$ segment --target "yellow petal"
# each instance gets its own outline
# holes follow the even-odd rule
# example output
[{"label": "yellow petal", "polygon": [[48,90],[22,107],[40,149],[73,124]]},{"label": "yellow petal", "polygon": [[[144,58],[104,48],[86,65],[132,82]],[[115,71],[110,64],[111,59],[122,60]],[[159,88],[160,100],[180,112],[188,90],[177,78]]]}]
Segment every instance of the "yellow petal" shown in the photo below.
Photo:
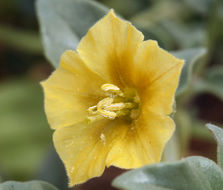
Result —
[{"label": "yellow petal", "polygon": [[72,126],[59,129],[54,133],[54,144],[59,155],[65,165],[69,179],[69,186],[71,186],[82,183],[90,178],[102,175],[106,164],[106,158],[109,151],[116,138],[120,137],[127,127],[123,125],[117,125],[118,122],[114,121],[114,122],[105,119],[93,123],[93,124],[80,123]]},{"label": "yellow petal", "polygon": [[174,95],[178,84],[181,71],[184,61],[176,58],[166,51],[159,47],[156,41],[149,40],[142,43],[138,49],[137,53],[134,59],[134,65],[133,63],[134,70],[131,74],[132,85],[137,89],[140,95],[142,105],[150,107],[150,109],[158,114],[170,114],[172,111],[172,106],[174,102]]},{"label": "yellow petal", "polygon": [[44,89],[45,99],[45,109],[50,126],[54,129],[74,124],[84,120],[87,115],[87,110],[90,106],[94,105],[99,101],[102,96],[100,86],[105,83],[101,78],[87,68],[77,54],[73,51],[67,51],[62,55],[59,67],[57,69],[46,81],[42,82],[42,85]]},{"label": "yellow petal", "polygon": [[171,118],[167,116],[161,116],[153,113],[148,110],[143,110],[143,112],[137,121],[130,126],[129,126],[128,130],[123,137],[117,139],[115,144],[113,144],[112,148],[107,157],[106,162],[107,166],[114,165],[118,167],[127,169],[140,167],[149,164],[155,163],[160,161],[163,150],[165,145],[170,138],[174,131],[175,125]]},{"label": "yellow petal", "polygon": [[145,89],[141,97],[141,101],[143,105],[144,106],[149,108],[152,112],[156,112],[158,114],[162,114],[167,115],[172,113],[173,111],[173,107],[175,95],[175,92],[177,88],[180,74],[181,73],[182,65],[179,64],[170,70],[152,83],[151,83],[147,89]]},{"label": "yellow petal", "polygon": [[120,19],[114,15],[112,9],[106,16],[99,21],[90,29],[85,37],[81,41],[77,49],[78,52],[89,68],[90,68],[97,73],[103,78],[111,83],[112,83],[121,87],[126,83],[128,83],[128,79],[130,70],[131,70],[132,58],[137,49],[137,48],[142,41],[143,37],[142,33],[140,32],[128,22]]},{"label": "yellow petal", "polygon": [[106,119],[95,122],[91,124],[81,123],[72,126],[59,129],[54,133],[54,144],[59,155],[65,165],[69,179],[69,185],[72,186],[84,182],[90,178],[102,175],[105,167],[113,165],[123,168],[134,168],[160,161],[160,159],[164,146],[171,136],[174,129],[174,122],[169,117],[156,115],[148,110],[144,110],[139,119],[134,123],[130,125],[120,120],[116,120],[110,121]]}]

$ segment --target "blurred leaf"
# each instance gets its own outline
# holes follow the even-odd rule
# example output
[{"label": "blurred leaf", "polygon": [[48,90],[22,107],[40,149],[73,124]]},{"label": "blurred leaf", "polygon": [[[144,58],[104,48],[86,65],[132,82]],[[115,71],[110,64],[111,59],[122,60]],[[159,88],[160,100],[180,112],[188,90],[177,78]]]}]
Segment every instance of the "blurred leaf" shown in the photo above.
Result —
[{"label": "blurred leaf", "polygon": [[[101,0],[101,2],[107,6],[112,8],[116,10],[119,13],[125,17],[129,17],[134,15],[138,12],[145,9],[149,6],[149,1],[147,0]],[[126,4],[129,7],[127,8],[126,9]]]},{"label": "blurred leaf", "polygon": [[208,72],[205,78],[205,85],[206,91],[210,92],[210,93],[214,94],[223,100],[223,66],[217,66],[219,67],[215,67],[209,70],[206,71]]},{"label": "blurred leaf", "polygon": [[194,64],[198,61],[197,60],[206,54],[206,49],[204,48],[193,48],[189,49],[176,51],[172,51],[171,53],[178,58],[186,60],[181,74],[180,81],[176,94],[177,92],[177,96],[178,95],[184,92],[187,88],[189,83],[190,83],[191,77],[191,72],[192,74]]},{"label": "blurred leaf", "polygon": [[189,157],[178,162],[170,163],[162,163],[151,165],[124,173],[124,174],[116,178],[113,182],[113,186],[114,186],[123,190],[170,190],[218,190],[222,189],[223,185],[223,173],[221,169],[212,161],[206,158],[202,157]]},{"label": "blurred leaf", "polygon": [[223,1],[221,0],[213,0],[212,2],[212,6],[209,6],[208,9],[209,14],[208,12],[207,38],[207,43],[208,51],[207,60],[204,64],[200,66],[200,72],[201,74],[205,72],[209,63],[210,62],[211,62],[213,57],[215,57],[215,53],[219,46],[218,44],[221,44],[220,35],[221,37],[223,21],[223,17],[221,17],[221,13],[223,9],[222,10],[223,5]]},{"label": "blurred leaf", "polygon": [[57,188],[50,184],[42,181],[37,181],[21,182],[12,181],[9,181],[5,182],[1,184],[0,185],[0,190],[58,190]]},{"label": "blurred leaf", "polygon": [[179,106],[174,117],[174,119],[176,123],[177,129],[176,127],[176,132],[175,132],[179,140],[178,145],[181,153],[180,157],[181,159],[182,155],[187,155],[190,143],[192,126],[194,127],[191,121],[191,115],[188,114],[188,110],[186,110],[183,108]]},{"label": "blurred leaf", "polygon": [[43,43],[44,48],[46,56],[52,64],[56,67],[59,63],[60,57],[62,53],[66,50],[71,49],[75,50],[79,41],[87,32],[92,25],[107,13],[110,10],[95,1],[91,0],[68,0],[64,1],[58,0],[37,0],[37,10],[41,31]]},{"label": "blurred leaf", "polygon": [[165,32],[170,35],[174,42],[175,42],[175,47],[176,45],[179,49],[183,49],[195,47],[204,46],[205,40],[206,35],[204,27],[201,25],[197,24],[194,26],[188,26],[182,23],[181,23],[174,21],[169,20],[165,20],[160,23],[160,24]]},{"label": "blurred leaf", "polygon": [[213,0],[183,0],[188,6],[199,13],[205,15],[207,15],[211,5],[212,5]]},{"label": "blurred leaf", "polygon": [[210,141],[213,139],[209,131],[204,129],[205,123],[203,121],[199,120],[197,119],[199,118],[194,117],[191,122],[193,127],[191,127],[191,133],[193,138],[199,140],[199,139],[207,141],[207,140]]},{"label": "blurred leaf", "polygon": [[41,180],[46,181],[54,185],[60,189],[64,189],[62,190],[68,189],[68,181],[65,169],[63,164],[58,155],[53,147],[52,148],[47,156],[46,159],[44,159],[37,176],[37,179]]},{"label": "blurred leaf", "polygon": [[195,86],[197,91],[201,93],[203,92],[207,92],[213,94],[219,98],[223,101],[223,66],[215,66],[215,67],[208,69],[207,69],[206,73],[207,71],[206,75],[204,75],[203,79],[202,79],[195,81]]},{"label": "blurred leaf", "polygon": [[148,28],[152,25],[159,22],[163,20],[170,19],[178,19],[180,14],[181,17],[184,17],[185,11],[186,13],[185,8],[182,4],[180,1],[180,3],[175,1],[170,1],[164,0],[166,1],[161,1],[152,6],[147,9],[142,11],[138,14],[130,18],[130,21],[133,22],[134,25],[137,25],[141,27]]},{"label": "blurred leaf", "polygon": [[145,40],[152,39],[158,41],[159,45],[160,46],[165,49],[173,49],[175,44],[174,44],[172,39],[170,35],[163,29],[163,27],[157,24],[156,25],[152,25],[149,27],[143,27],[139,26],[136,24],[135,26],[143,33],[144,37]]},{"label": "blurred leaf", "polygon": [[208,74],[207,72],[206,83],[207,87],[209,90],[210,91],[219,97],[223,100],[223,66],[218,66],[218,67],[216,66],[211,69],[207,70]]},{"label": "blurred leaf", "polygon": [[223,129],[212,124],[207,124],[207,126],[206,124],[207,128],[211,130],[215,137],[218,145],[217,152],[217,158],[218,164],[223,170]]},{"label": "blurred leaf", "polygon": [[180,147],[179,138],[177,134],[178,133],[174,133],[171,138],[167,143],[164,150],[162,158],[162,161],[166,161],[171,162],[178,160],[181,158],[181,151]]},{"label": "blurred leaf", "polygon": [[175,21],[165,20],[163,20],[158,23],[154,24],[152,24],[149,26],[141,26],[136,23],[136,27],[141,31],[142,31],[145,37],[145,40],[150,39],[154,39],[158,41],[160,46],[166,49],[176,49],[176,47],[179,49],[186,49],[190,48],[203,46],[205,42],[205,30],[200,26],[199,25],[187,27],[185,25]]},{"label": "blurred leaf", "polygon": [[9,46],[23,51],[31,53],[40,54],[42,53],[42,48],[41,41],[37,33],[30,31],[26,31],[20,30],[13,28],[0,25],[0,39],[1,43],[4,43]]},{"label": "blurred leaf", "polygon": [[0,124],[0,169],[3,174],[4,175],[17,180],[28,179],[28,176],[33,175],[42,160],[51,140],[51,131],[47,123],[44,112],[42,91],[38,83],[26,80],[17,79],[13,81],[2,83],[0,87]]}]

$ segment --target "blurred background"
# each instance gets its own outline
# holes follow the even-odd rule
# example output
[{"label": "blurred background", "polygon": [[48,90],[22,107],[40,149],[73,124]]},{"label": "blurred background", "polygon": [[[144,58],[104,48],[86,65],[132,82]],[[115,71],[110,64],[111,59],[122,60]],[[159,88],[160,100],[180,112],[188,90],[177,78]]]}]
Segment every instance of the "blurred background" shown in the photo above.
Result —
[{"label": "blurred background", "polygon": [[[62,164],[54,151],[51,137],[52,133],[46,120],[43,105],[43,92],[38,82],[47,78],[53,70],[52,66],[48,63],[44,56],[35,9],[35,0],[9,0],[0,2],[0,181],[15,180],[20,181],[38,179],[45,180],[53,184],[62,190],[67,190],[67,181],[65,172]],[[178,148],[179,157],[184,157],[190,155],[201,155],[216,160],[216,143],[204,125],[207,121],[223,127],[223,7],[221,0],[100,0],[99,2],[114,10],[124,18],[129,20],[144,33],[146,39],[154,39],[158,41],[160,46],[169,51],[197,47],[207,47],[207,55],[198,60],[191,73],[191,83],[188,91],[177,97],[177,112],[175,116],[177,125]],[[123,171],[111,167],[101,178],[93,179],[77,188],[82,190],[113,189],[110,185],[111,180]]]}]

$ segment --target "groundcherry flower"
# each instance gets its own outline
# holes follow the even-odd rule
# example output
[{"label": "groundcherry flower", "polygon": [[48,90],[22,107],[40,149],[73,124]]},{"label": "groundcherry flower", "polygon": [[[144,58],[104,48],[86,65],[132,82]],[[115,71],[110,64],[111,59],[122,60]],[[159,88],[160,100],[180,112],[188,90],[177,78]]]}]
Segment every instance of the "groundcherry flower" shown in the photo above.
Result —
[{"label": "groundcherry flower", "polygon": [[61,56],[60,65],[52,75],[46,81],[42,82],[45,96],[45,109],[49,124],[55,131],[53,138],[54,144],[57,151],[65,166],[69,179],[70,186],[84,182],[90,178],[102,175],[105,167],[114,166],[127,169],[140,167],[144,165],[159,162],[165,145],[170,138],[174,131],[175,125],[173,121],[169,116],[173,112],[174,95],[178,84],[179,78],[184,61],[176,58],[158,46],[157,42],[153,40],[143,41],[144,35],[140,32],[128,22],[116,17],[112,9],[108,14],[96,23],[81,40],[76,51],[68,50]]}]

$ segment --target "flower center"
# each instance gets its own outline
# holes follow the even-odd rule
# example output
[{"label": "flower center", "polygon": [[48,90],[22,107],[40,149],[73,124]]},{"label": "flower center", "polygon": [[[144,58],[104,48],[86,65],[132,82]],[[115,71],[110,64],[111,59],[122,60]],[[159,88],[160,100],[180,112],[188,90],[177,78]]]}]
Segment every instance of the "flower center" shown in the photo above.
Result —
[{"label": "flower center", "polygon": [[104,118],[106,118],[112,120],[116,118],[121,117],[128,119],[134,119],[138,116],[139,112],[139,98],[135,90],[133,89],[127,88],[123,90],[125,91],[121,91],[120,88],[112,84],[104,84],[100,87],[105,93],[107,97],[106,97],[97,103],[97,105],[92,106],[88,108],[88,112],[89,114],[87,118],[87,122],[90,123],[97,120]]}]

